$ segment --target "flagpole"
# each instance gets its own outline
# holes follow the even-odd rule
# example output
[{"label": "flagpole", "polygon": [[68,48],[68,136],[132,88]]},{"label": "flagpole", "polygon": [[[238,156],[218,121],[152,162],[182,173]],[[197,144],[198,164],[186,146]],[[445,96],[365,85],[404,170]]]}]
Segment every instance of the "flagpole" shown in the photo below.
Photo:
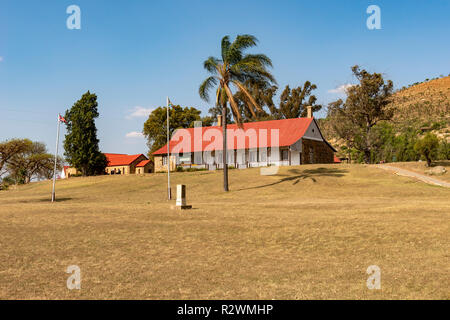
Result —
[{"label": "flagpole", "polygon": [[167,154],[168,158],[167,159],[168,185],[168,200],[170,200],[172,199],[171,194],[170,175],[170,138],[169,123],[170,125],[169,116],[169,108],[170,104],[168,96],[167,99]]},{"label": "flagpole", "polygon": [[59,142],[60,124],[60,116],[58,113],[57,129],[56,148],[54,160],[54,166],[53,179],[52,196],[52,200],[50,201],[54,202],[55,200],[55,189],[56,179],[57,161],[58,152]]}]

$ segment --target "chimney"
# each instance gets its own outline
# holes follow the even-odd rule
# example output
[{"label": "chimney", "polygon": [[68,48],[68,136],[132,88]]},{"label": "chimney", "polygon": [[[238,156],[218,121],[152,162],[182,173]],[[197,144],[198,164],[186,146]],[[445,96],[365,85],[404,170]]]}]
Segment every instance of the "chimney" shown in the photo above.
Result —
[{"label": "chimney", "polygon": [[307,118],[313,118],[313,115],[312,106],[307,106]]},{"label": "chimney", "polygon": [[223,124],[222,119],[222,115],[218,115],[217,118],[217,126],[221,127]]}]

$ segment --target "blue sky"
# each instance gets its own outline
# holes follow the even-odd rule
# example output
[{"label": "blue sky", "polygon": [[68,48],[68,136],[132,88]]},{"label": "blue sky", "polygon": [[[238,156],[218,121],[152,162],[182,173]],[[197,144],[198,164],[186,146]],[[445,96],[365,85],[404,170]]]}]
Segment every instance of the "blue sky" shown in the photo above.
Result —
[{"label": "blue sky", "polygon": [[[88,90],[98,95],[100,116],[97,120],[98,134],[103,152],[130,153],[144,153],[148,152],[144,138],[125,136],[132,132],[141,132],[147,110],[164,105],[166,96],[170,97],[173,103],[199,108],[205,113],[210,106],[198,97],[198,86],[207,75],[202,67],[202,62],[210,55],[219,56],[220,39],[225,35],[254,34],[261,43],[252,51],[266,53],[274,62],[273,72],[281,89],[286,85],[297,86],[308,80],[319,86],[315,93],[321,103],[328,103],[340,96],[332,90],[354,81],[349,67],[358,64],[371,71],[381,72],[394,81],[396,88],[429,78],[450,74],[450,0],[415,1],[407,0],[385,1],[270,1],[258,0],[222,1],[206,0],[176,1],[48,0],[44,1],[0,0],[0,141],[15,137],[25,137],[46,143],[50,151],[54,150],[57,113],[63,113]],[[370,30],[366,27],[367,7],[373,4],[381,8],[381,30]],[[66,8],[73,3],[81,8],[81,30],[68,30]]]}]

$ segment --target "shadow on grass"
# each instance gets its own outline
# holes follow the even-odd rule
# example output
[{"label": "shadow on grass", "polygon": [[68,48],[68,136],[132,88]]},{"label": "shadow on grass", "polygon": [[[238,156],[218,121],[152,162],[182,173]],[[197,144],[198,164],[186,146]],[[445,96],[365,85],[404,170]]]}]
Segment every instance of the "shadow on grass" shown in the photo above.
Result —
[{"label": "shadow on grass", "polygon": [[450,161],[442,161],[436,160],[438,161],[433,161],[431,165],[431,167],[441,166],[445,167],[449,167],[450,165]]},{"label": "shadow on grass", "polygon": [[[45,202],[51,203],[51,199],[50,197],[46,198],[48,197],[44,198],[32,199],[11,199],[8,201],[3,202],[1,203],[10,204],[17,204],[40,203],[47,203]],[[55,202],[64,202],[68,201],[73,200],[73,198],[67,197],[60,197],[62,198],[57,198],[56,197]]]},{"label": "shadow on grass", "polygon": [[273,176],[284,177],[279,180],[272,183],[267,184],[259,186],[240,189],[237,191],[263,188],[272,186],[277,185],[284,182],[288,182],[293,181],[292,185],[296,185],[302,180],[310,179],[315,183],[317,177],[343,177],[348,171],[343,169],[333,168],[328,168],[320,167],[322,168],[304,170],[292,169],[288,170],[288,174],[280,175],[278,174]]},{"label": "shadow on grass", "polygon": [[[57,198],[56,197],[55,202],[63,202],[73,200],[73,198],[67,197],[63,197],[59,198]],[[38,199],[34,201],[29,201],[32,202],[51,202],[51,198],[44,198],[42,199]]]}]

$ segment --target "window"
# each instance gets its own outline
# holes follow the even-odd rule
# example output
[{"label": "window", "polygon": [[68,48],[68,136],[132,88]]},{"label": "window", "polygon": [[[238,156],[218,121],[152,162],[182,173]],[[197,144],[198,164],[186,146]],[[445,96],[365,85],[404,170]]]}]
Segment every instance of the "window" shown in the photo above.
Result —
[{"label": "window", "polygon": [[163,165],[167,165],[167,156],[163,156],[162,158],[163,162]]},{"label": "window", "polygon": [[238,149],[240,150],[236,150],[236,162],[239,164],[244,164],[246,160],[246,150],[244,149]]},{"label": "window", "polygon": [[204,164],[203,159],[204,161],[202,152],[194,152],[194,164],[200,164],[198,165]]},{"label": "window", "polygon": [[216,163],[221,164],[223,163],[223,155],[222,151],[216,151],[215,155]]},{"label": "window", "polygon": [[249,151],[249,161],[252,162],[256,162],[258,161],[257,156],[257,150],[253,150],[255,149]]},{"label": "window", "polygon": [[310,164],[313,164],[314,162],[314,150],[311,146],[309,149],[309,152]]},{"label": "window", "polygon": [[235,162],[235,153],[234,155],[235,151],[233,150],[227,150],[227,164],[234,164]]},{"label": "window", "polygon": [[288,151],[289,150],[285,149],[281,151],[281,160],[283,161],[287,161],[288,159]]},{"label": "window", "polygon": [[266,162],[267,160],[267,149],[265,148],[260,148],[259,151],[259,157],[261,162]]}]

